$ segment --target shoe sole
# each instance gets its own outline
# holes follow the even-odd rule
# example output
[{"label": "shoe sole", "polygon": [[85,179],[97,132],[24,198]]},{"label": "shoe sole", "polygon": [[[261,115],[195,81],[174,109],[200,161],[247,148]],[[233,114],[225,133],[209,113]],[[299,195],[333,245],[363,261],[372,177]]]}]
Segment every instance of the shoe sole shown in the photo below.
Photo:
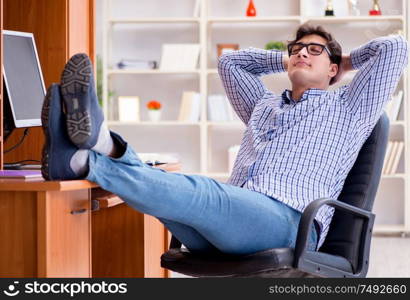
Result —
[{"label": "shoe sole", "polygon": [[61,92],[65,106],[66,122],[68,135],[71,141],[78,146],[83,144],[90,138],[92,129],[90,113],[84,107],[80,101],[79,96],[87,94],[91,82],[92,74],[92,65],[87,55],[83,54],[77,54],[70,59],[66,65],[61,78]]},{"label": "shoe sole", "polygon": [[49,167],[49,149],[50,145],[49,144],[50,140],[49,127],[49,114],[51,98],[51,88],[47,93],[46,97],[45,97],[41,113],[42,126],[44,134],[46,138],[42,151],[41,170],[42,175],[46,180],[50,180]]}]

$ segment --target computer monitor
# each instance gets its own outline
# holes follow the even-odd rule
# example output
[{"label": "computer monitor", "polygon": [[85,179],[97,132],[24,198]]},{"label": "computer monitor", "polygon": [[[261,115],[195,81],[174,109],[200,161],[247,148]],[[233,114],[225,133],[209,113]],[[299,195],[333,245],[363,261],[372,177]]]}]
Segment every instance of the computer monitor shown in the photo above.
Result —
[{"label": "computer monitor", "polygon": [[4,117],[4,136],[7,137],[14,128],[41,126],[41,109],[45,94],[45,87],[43,77],[33,34],[31,33],[3,30],[3,62],[5,106]]}]

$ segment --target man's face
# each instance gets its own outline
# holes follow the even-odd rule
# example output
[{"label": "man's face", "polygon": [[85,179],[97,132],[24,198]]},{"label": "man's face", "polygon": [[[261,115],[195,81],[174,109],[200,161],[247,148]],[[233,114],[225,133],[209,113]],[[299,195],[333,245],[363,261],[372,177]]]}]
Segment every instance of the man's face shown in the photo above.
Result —
[{"label": "man's face", "polygon": [[[322,53],[316,56],[309,53],[307,47],[303,47],[297,54],[291,55],[290,54],[288,68],[288,76],[291,81],[293,86],[297,85],[299,86],[308,87],[327,88],[329,83],[330,78],[337,74],[338,66],[330,61],[329,55],[325,49],[323,49]],[[327,41],[322,36],[312,34],[314,35],[308,35],[297,41],[304,44],[315,43],[323,45],[326,45]]]}]

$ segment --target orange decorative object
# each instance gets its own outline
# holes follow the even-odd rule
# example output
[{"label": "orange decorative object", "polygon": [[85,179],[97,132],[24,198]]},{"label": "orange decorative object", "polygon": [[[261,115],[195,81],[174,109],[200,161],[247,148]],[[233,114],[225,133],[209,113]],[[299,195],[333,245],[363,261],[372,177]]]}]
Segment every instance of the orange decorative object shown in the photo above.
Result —
[{"label": "orange decorative object", "polygon": [[152,100],[147,103],[147,108],[151,110],[159,110],[161,107],[161,103],[155,100]]},{"label": "orange decorative object", "polygon": [[256,9],[254,5],[253,0],[250,0],[248,6],[246,14],[246,16],[251,17],[257,16],[256,15]]}]

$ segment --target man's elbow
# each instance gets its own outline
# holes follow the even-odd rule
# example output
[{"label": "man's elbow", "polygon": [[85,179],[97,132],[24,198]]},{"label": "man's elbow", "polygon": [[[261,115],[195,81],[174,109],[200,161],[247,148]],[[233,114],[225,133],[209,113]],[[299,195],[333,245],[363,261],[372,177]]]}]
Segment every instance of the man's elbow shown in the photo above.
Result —
[{"label": "man's elbow", "polygon": [[396,35],[391,37],[390,41],[391,42],[386,44],[387,50],[388,52],[395,53],[395,55],[403,65],[407,65],[409,52],[409,44],[407,40],[401,35]]},{"label": "man's elbow", "polygon": [[218,59],[218,72],[221,73],[225,70],[230,68],[229,67],[232,65],[230,54],[229,52],[221,55]]},{"label": "man's elbow", "polygon": [[409,42],[402,36],[400,36],[399,44],[400,52],[402,59],[403,66],[407,66],[408,62],[409,50]]},{"label": "man's elbow", "polygon": [[396,43],[398,48],[403,50],[406,54],[406,56],[408,56],[409,46],[409,44],[407,40],[401,35],[396,35],[395,38]]}]

